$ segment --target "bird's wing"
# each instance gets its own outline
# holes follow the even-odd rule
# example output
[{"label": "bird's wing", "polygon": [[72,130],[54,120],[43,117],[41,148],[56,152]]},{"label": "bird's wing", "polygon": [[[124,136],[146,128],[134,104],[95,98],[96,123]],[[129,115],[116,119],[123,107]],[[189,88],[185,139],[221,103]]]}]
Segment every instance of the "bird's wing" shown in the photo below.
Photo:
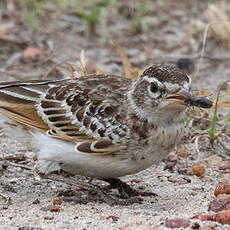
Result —
[{"label": "bird's wing", "polygon": [[30,127],[35,128],[41,131],[46,131],[50,128],[48,126],[37,113],[35,105],[39,100],[42,94],[49,88],[48,84],[51,82],[47,81],[38,81],[34,81],[22,82],[19,81],[3,83],[0,83],[0,113],[1,113],[9,118],[26,126]]},{"label": "bird's wing", "polygon": [[[96,154],[94,155],[108,154],[120,150],[122,146],[120,142],[129,136],[129,130],[122,120],[120,113],[125,113],[120,108],[119,104],[116,100],[117,94],[124,95],[120,87],[122,83],[114,77],[110,79],[94,76],[80,80],[44,81],[16,82],[0,84],[0,112],[12,119],[24,125],[44,131],[50,136],[68,141],[76,142],[76,151],[88,154]],[[110,90],[114,90],[112,95]],[[113,95],[115,99],[110,96]]]}]

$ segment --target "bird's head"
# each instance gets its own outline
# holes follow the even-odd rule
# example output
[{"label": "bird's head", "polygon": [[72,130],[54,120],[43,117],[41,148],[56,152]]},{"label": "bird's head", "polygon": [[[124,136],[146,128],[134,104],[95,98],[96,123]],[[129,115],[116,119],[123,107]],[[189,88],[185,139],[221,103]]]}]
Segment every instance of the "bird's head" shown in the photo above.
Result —
[{"label": "bird's head", "polygon": [[180,122],[184,118],[185,112],[189,106],[196,106],[204,108],[209,108],[213,105],[211,101],[203,97],[199,97],[194,95],[190,92],[191,78],[178,68],[172,65],[156,64],[146,69],[145,69],[141,76],[134,82],[132,87],[129,93],[129,101],[133,110],[137,115],[141,119],[146,120],[150,123],[164,126],[176,121]]}]

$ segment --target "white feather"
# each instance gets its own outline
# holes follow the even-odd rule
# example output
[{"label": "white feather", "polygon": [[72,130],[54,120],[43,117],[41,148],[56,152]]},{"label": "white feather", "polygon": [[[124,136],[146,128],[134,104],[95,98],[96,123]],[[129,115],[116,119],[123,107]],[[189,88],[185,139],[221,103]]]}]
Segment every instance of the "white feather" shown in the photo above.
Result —
[{"label": "white feather", "polygon": [[29,149],[31,148],[31,136],[27,129],[23,126],[18,123],[14,122],[6,117],[2,115],[0,117],[0,126],[2,129],[2,134],[4,134],[9,138],[15,140],[16,140]]}]

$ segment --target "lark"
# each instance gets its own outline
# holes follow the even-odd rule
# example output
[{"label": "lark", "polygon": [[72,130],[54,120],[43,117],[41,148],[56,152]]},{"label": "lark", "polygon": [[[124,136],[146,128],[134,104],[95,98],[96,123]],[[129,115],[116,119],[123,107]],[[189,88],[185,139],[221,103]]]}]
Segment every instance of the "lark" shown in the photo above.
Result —
[{"label": "lark", "polygon": [[205,98],[196,96],[191,93],[191,78],[175,66],[166,64],[154,64],[148,68],[136,79],[129,79],[124,77],[111,75],[89,75],[73,79],[53,80],[38,80],[9,82],[0,84],[0,113],[30,129],[33,139],[33,143],[36,147],[37,162],[35,167],[38,172],[46,174],[61,170],[71,173],[104,180],[114,186],[119,184],[119,190],[131,196],[139,193],[118,178],[120,177],[140,172],[159,162],[179,143],[184,131],[184,123],[189,107],[194,106],[208,108],[212,107],[212,102]]}]

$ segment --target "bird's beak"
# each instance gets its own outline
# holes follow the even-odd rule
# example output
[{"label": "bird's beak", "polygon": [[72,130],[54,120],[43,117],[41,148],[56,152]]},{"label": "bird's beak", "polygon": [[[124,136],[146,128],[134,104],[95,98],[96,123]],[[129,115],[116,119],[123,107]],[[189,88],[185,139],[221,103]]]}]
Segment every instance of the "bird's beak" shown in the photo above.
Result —
[{"label": "bird's beak", "polygon": [[167,102],[169,99],[170,101],[171,102],[178,105],[195,106],[203,108],[211,108],[213,103],[211,101],[204,97],[200,97],[192,94],[186,89],[183,88],[178,92],[175,94],[171,95],[167,97],[166,98]]}]

